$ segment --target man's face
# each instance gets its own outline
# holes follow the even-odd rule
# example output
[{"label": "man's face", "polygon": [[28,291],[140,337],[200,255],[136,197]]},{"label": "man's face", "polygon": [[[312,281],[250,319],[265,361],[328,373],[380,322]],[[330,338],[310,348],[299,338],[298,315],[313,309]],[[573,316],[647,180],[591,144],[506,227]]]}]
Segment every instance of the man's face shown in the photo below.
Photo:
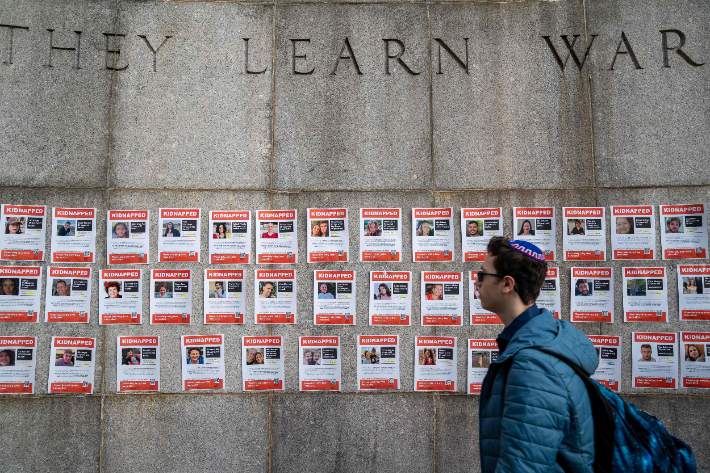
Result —
[{"label": "man's face", "polygon": [[320,288],[320,292],[324,294],[327,293],[327,285],[325,284],[321,284]]},{"label": "man's face", "polygon": [[267,225],[268,233],[273,233],[274,229],[274,224],[270,223]]},{"label": "man's face", "polygon": [[64,351],[63,356],[63,360],[65,363],[69,363],[71,360],[72,354],[71,352],[67,350],[68,351]]},{"label": "man's face", "polygon": [[264,297],[270,297],[273,291],[273,285],[269,283],[263,286],[263,293]]},{"label": "man's face", "polygon": [[678,233],[680,226],[680,224],[679,220],[670,220],[668,224],[670,234],[671,233]]},{"label": "man's face", "polygon": [[576,222],[575,225],[576,228],[579,229],[581,228],[581,224],[580,222]]},{"label": "man's face", "polygon": [[322,236],[326,236],[325,235],[328,230],[328,221],[321,221],[320,224],[320,228]]},{"label": "man's face", "polygon": [[578,284],[578,289],[581,295],[586,296],[590,295],[589,294],[589,287],[588,283],[584,282]]},{"label": "man's face", "polygon": [[478,231],[478,225],[476,221],[469,223],[468,228],[469,235],[477,235]]},{"label": "man's face", "polygon": [[641,349],[642,357],[644,361],[650,361],[652,352],[651,348],[646,347],[642,347]]},{"label": "man's face", "polygon": [[217,291],[221,291],[222,287],[222,284],[218,282],[216,282],[215,285],[215,290]]},{"label": "man's face", "polygon": [[70,228],[70,221],[69,223],[68,221],[64,223],[64,228],[65,230],[69,230]]},{"label": "man's face", "polygon": [[256,350],[254,349],[250,349],[247,356],[247,361],[249,362],[253,362],[254,358],[255,358]]},{"label": "man's face", "polygon": [[66,294],[66,283],[59,281],[56,286],[56,291],[58,296],[65,296]]},{"label": "man's face", "polygon": [[[482,280],[477,280],[475,283],[475,288],[478,292],[482,308],[490,311],[495,312],[501,300],[502,295],[500,291],[501,278],[493,276],[484,276]],[[494,264],[496,257],[488,254],[481,266],[481,271],[488,273],[497,273]]]}]

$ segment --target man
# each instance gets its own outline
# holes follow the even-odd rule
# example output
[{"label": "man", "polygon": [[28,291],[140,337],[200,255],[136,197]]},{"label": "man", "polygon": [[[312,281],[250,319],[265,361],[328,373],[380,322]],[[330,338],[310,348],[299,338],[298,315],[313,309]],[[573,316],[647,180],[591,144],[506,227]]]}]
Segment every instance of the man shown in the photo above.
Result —
[{"label": "man", "polygon": [[559,471],[592,472],[594,459],[594,436],[592,411],[585,383],[563,359],[577,366],[588,375],[593,374],[598,364],[595,348],[587,337],[568,322],[554,319],[548,310],[538,308],[535,302],[546,276],[547,265],[539,248],[527,241],[508,241],[500,236],[490,240],[487,254],[475,285],[482,307],[497,314],[506,326],[498,337],[499,357],[491,365],[483,383],[479,404],[479,413],[481,466],[483,472],[544,472]]},{"label": "man", "polygon": [[268,282],[263,284],[261,294],[258,296],[261,298],[272,298],[273,290],[274,290],[274,286],[272,283]]},{"label": "man", "polygon": [[61,359],[57,359],[55,362],[55,366],[69,367],[73,367],[73,363],[72,360],[73,354],[71,350],[67,349],[65,349],[63,353],[63,357]]},{"label": "man", "polygon": [[667,219],[666,223],[667,227],[666,233],[679,233],[680,228],[681,224],[680,218],[675,216]]},{"label": "man", "polygon": [[214,285],[215,285],[215,289],[213,292],[213,297],[216,298],[225,298],[226,295],[221,282],[215,282]]},{"label": "man", "polygon": [[642,358],[637,361],[642,362],[654,362],[657,360],[651,356],[652,354],[652,348],[650,344],[642,344],[641,347],[640,351],[641,349]]},{"label": "man", "polygon": [[65,221],[63,225],[58,231],[58,236],[72,236],[71,233],[71,224],[69,221]]},{"label": "man", "polygon": [[320,225],[321,237],[329,237],[328,228],[329,223],[328,220],[321,220],[319,224]]},{"label": "man", "polygon": [[590,296],[589,287],[589,285],[587,279],[578,279],[576,283],[578,295],[581,296]]},{"label": "man", "polygon": [[261,238],[278,238],[278,233],[275,233],[274,228],[275,230],[275,225],[272,221],[267,224],[267,232],[262,233]]},{"label": "man", "polygon": [[478,222],[474,220],[470,220],[467,226],[467,237],[474,237],[483,236],[482,232],[480,232]]},{"label": "man", "polygon": [[334,299],[334,296],[330,293],[328,291],[327,284],[323,283],[320,286],[320,291],[318,295],[318,299]]},{"label": "man", "polygon": [[69,291],[67,289],[67,285],[65,281],[63,280],[59,280],[56,284],[55,288],[56,292],[55,296],[67,296],[69,295]]},{"label": "man", "polygon": [[577,220],[574,221],[574,227],[570,232],[571,235],[585,235],[585,230],[581,228],[581,221],[577,219]]},{"label": "man", "polygon": [[247,356],[246,365],[250,365],[254,364],[255,358],[257,352],[255,348],[251,348],[248,352]]}]

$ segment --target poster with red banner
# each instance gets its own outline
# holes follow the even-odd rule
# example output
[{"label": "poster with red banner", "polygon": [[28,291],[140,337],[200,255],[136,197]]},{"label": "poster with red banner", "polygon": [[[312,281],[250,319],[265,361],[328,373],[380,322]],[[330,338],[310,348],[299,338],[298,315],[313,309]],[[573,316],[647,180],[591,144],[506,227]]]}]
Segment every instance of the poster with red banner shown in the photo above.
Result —
[{"label": "poster with red banner", "polygon": [[399,335],[357,335],[357,351],[358,355],[357,374],[358,390],[362,391],[381,390],[400,390],[400,368]]},{"label": "poster with red banner", "polygon": [[244,270],[224,269],[206,269],[204,273],[203,295],[204,305],[204,324],[243,324],[245,311],[244,276]]},{"label": "poster with red banner", "polygon": [[678,344],[678,338],[676,333],[657,333],[633,332],[632,357],[632,387],[637,388],[647,388],[678,389],[678,358],[677,354]]},{"label": "poster with red banner", "polygon": [[499,348],[495,339],[468,339],[468,361],[467,394],[480,394],[483,381],[487,373],[491,363],[497,360],[499,353]]},{"label": "poster with red banner", "polygon": [[499,317],[494,313],[482,308],[478,293],[475,287],[475,283],[478,281],[478,271],[469,271],[469,301],[470,323],[472,325],[502,325],[503,323]]},{"label": "poster with red banner", "polygon": [[625,205],[623,206],[611,206],[611,226],[612,260],[651,260],[656,259],[656,227],[654,205]]},{"label": "poster with red banner", "polygon": [[251,211],[209,211],[209,230],[211,234],[209,238],[209,250],[210,264],[251,264]]},{"label": "poster with red banner", "polygon": [[158,262],[200,262],[201,222],[201,209],[187,209],[159,208]]},{"label": "poster with red banner", "polygon": [[51,231],[51,263],[95,263],[96,223],[96,208],[53,208],[53,219]]},{"label": "poster with red banner", "polygon": [[563,238],[564,261],[606,261],[606,223],[604,207],[563,207],[563,223],[564,227]]},{"label": "poster with red banner", "polygon": [[117,336],[117,392],[151,391],[160,392],[160,336]]},{"label": "poster with red banner", "polygon": [[0,336],[0,394],[34,394],[36,357],[37,350],[36,337],[18,336]]},{"label": "poster with red banner", "polygon": [[143,287],[142,270],[138,269],[110,269],[108,270],[100,270],[99,287],[99,325],[120,324],[142,324]]},{"label": "poster with red banner", "polygon": [[108,265],[119,264],[149,264],[150,233],[149,228],[150,212],[146,210],[108,210],[107,215],[107,261]]},{"label": "poster with red banner", "polygon": [[677,265],[678,279],[679,320],[684,321],[710,321],[710,265]]},{"label": "poster with red banner", "polygon": [[313,296],[314,312],[314,325],[355,325],[356,307],[356,271],[330,271],[314,270],[314,292]]},{"label": "poster with red banner", "polygon": [[664,260],[675,259],[708,259],[708,243],[707,220],[704,204],[681,204],[679,205],[660,205],[662,256]]},{"label": "poster with red banner", "polygon": [[412,208],[412,250],[414,262],[447,261],[454,261],[454,229],[453,208]]},{"label": "poster with red banner", "polygon": [[45,292],[45,322],[82,323],[89,323],[91,300],[92,272],[91,268],[55,267],[49,267]]},{"label": "poster with red banner", "polygon": [[299,341],[299,391],[327,391],[336,392],[341,390],[341,354],[339,340],[339,336],[300,336]]},{"label": "poster with red banner", "polygon": [[401,208],[380,208],[376,209],[364,208],[360,210],[360,225],[359,232],[361,236],[360,241],[360,262],[378,261],[393,262],[401,262],[402,236]]},{"label": "poster with red banner", "polygon": [[72,337],[52,337],[50,349],[50,356],[48,386],[48,394],[58,393],[63,394],[71,393],[86,394],[93,394],[96,353],[96,340],[92,338]]},{"label": "poster with red banner", "polygon": [[681,387],[688,388],[697,388],[710,389],[710,332],[681,332],[680,350],[681,356]]},{"label": "poster with red banner", "polygon": [[255,270],[254,296],[255,300],[255,324],[295,324],[297,317],[297,283],[295,270]]},{"label": "poster with red banner", "polygon": [[152,269],[151,273],[150,286],[150,318],[151,324],[184,324],[189,325],[191,321],[192,305],[192,274],[190,269],[177,269],[173,270],[163,269]]},{"label": "poster with red banner", "polygon": [[559,267],[548,267],[546,277],[537,300],[536,303],[540,308],[547,308],[555,319],[559,319],[561,311],[560,281],[559,274]]},{"label": "poster with red banner", "polygon": [[308,208],[307,231],[307,254],[309,263],[334,262],[349,262],[349,241],[348,218],[348,210],[343,208],[337,209],[318,209]]},{"label": "poster with red banner", "polygon": [[570,322],[597,322],[614,323],[614,288],[613,267],[572,267],[571,271]]},{"label": "poster with red banner", "polygon": [[421,326],[463,326],[463,272],[443,272],[421,271]]},{"label": "poster with red banner", "polygon": [[621,336],[597,335],[587,335],[596,349],[599,361],[598,366],[591,378],[604,386],[617,393],[621,391],[622,362],[621,361],[622,353]]},{"label": "poster with red banner", "polygon": [[258,210],[256,224],[256,244],[257,264],[296,264],[298,260],[298,245],[297,210]]},{"label": "poster with red banner", "polygon": [[224,337],[221,333],[214,335],[185,335],[181,337],[182,376],[183,384],[183,390],[222,390],[226,388],[225,377],[225,364]]},{"label": "poster with red banner", "polygon": [[46,205],[20,205],[2,204],[0,219],[2,223],[0,230],[0,260],[25,261],[44,261],[47,213]]},{"label": "poster with red banner", "polygon": [[411,326],[412,284],[412,276],[410,271],[371,271],[370,276],[369,301],[369,320],[371,326]]},{"label": "poster with red banner", "polygon": [[242,369],[243,391],[247,392],[254,391],[275,390],[284,391],[284,361],[283,336],[243,336],[242,341]]},{"label": "poster with red banner", "polygon": [[482,262],[487,254],[487,246],[492,237],[497,236],[503,236],[503,227],[502,208],[461,208],[461,217],[462,251],[464,262]]},{"label": "poster with red banner", "polygon": [[528,241],[539,247],[543,252],[546,261],[553,261],[557,259],[556,244],[556,231],[555,208],[551,207],[527,208],[529,207],[513,207],[514,226],[513,231],[515,236],[514,239]]},{"label": "poster with red banner", "polygon": [[666,271],[665,267],[624,267],[623,290],[624,322],[668,322],[668,293]]},{"label": "poster with red banner", "polygon": [[41,294],[42,268],[33,266],[0,266],[0,322],[39,322],[39,317]]},{"label": "poster with red banner", "polygon": [[416,336],[415,341],[414,366],[414,391],[440,391],[455,392],[457,380],[457,337],[429,336]]}]

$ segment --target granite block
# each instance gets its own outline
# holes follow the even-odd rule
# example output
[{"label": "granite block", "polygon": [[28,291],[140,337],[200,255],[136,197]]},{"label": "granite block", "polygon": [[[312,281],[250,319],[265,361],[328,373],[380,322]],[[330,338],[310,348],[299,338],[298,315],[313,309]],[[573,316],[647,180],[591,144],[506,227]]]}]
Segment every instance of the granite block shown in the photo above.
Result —
[{"label": "granite block", "polygon": [[464,468],[469,471],[480,471],[479,436],[478,411],[479,402],[479,396],[436,396],[437,413],[436,420],[436,471],[460,471]]}]

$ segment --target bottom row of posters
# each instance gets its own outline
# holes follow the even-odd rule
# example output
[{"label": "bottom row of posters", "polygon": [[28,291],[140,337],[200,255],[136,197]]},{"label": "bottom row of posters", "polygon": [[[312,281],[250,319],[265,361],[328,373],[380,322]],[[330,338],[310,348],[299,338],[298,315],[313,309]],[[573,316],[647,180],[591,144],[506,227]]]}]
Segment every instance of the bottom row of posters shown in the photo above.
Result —
[{"label": "bottom row of posters", "polygon": [[[690,332],[672,333],[649,333],[633,332],[632,337],[632,387],[675,389],[679,387],[678,360],[680,352],[681,387],[710,388],[710,333]],[[53,337],[51,342],[48,393],[94,393],[95,338]],[[160,370],[161,360],[159,336],[118,336],[117,341],[117,392],[160,391]],[[225,346],[223,334],[210,335],[187,335],[181,337],[182,390],[212,390],[225,389]],[[358,335],[357,340],[357,390],[400,390],[400,337],[396,335]],[[457,391],[457,337],[419,336],[415,338],[414,363],[414,391]],[[299,391],[341,391],[341,349],[339,336],[301,336],[299,340]],[[242,387],[243,391],[284,390],[284,339],[280,336],[243,336],[242,341]],[[16,337],[4,336],[0,338],[0,394],[34,394],[37,337]],[[592,378],[612,390],[620,393],[622,376],[621,355],[622,351],[621,336],[589,335],[599,358],[599,365]],[[489,366],[499,356],[496,341],[491,339],[468,339],[468,394],[479,394]]]}]

